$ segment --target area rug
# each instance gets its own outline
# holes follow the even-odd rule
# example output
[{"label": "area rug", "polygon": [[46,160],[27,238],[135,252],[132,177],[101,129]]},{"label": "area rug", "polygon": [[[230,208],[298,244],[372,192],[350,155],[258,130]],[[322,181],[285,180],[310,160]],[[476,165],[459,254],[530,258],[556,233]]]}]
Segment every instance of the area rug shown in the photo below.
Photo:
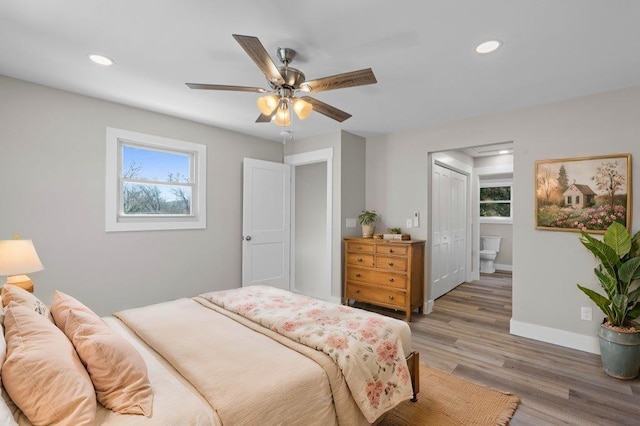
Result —
[{"label": "area rug", "polygon": [[388,413],[379,424],[380,426],[455,425],[507,425],[514,413],[519,403],[519,397],[472,383],[466,380],[420,364],[420,390],[417,403],[404,402]]}]

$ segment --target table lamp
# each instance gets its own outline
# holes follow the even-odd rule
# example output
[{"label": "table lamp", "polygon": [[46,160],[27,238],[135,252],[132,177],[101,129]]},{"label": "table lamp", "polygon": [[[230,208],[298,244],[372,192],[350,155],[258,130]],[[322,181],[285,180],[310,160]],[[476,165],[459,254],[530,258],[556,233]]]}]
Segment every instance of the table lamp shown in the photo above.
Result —
[{"label": "table lamp", "polygon": [[24,274],[40,271],[44,269],[31,240],[25,240],[16,239],[12,240],[4,240],[0,241],[0,276],[8,276],[6,283],[18,286],[28,291],[33,292],[33,283],[29,277]]}]

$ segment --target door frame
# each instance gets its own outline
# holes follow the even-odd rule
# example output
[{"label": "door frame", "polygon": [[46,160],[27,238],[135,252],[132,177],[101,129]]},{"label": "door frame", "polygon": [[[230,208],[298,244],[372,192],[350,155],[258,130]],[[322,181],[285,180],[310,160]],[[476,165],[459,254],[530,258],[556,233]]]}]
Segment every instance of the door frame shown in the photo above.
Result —
[{"label": "door frame", "polygon": [[296,167],[316,163],[326,162],[327,171],[326,194],[326,217],[325,230],[326,236],[325,259],[325,266],[326,276],[329,280],[328,287],[324,296],[325,300],[339,303],[339,299],[332,296],[332,285],[333,281],[332,272],[333,218],[333,148],[324,149],[289,155],[284,157],[284,163],[291,165],[291,172],[290,176],[291,182],[290,215],[290,290],[297,293],[295,282],[295,228],[295,173]]},{"label": "door frame", "polygon": [[[445,152],[428,153],[427,194],[429,208],[428,231],[429,244],[427,244],[426,262],[429,269],[428,287],[427,291],[428,297],[431,297],[432,279],[432,253],[431,246],[433,239],[433,214],[431,214],[433,202],[432,181],[433,166],[436,164],[467,176],[467,186],[466,233],[465,255],[466,269],[466,275],[465,280],[469,281],[473,280],[473,274],[477,266],[474,263],[472,257],[472,242],[478,238],[473,238],[472,219],[472,213],[471,215],[473,197],[471,185],[474,175],[474,167],[464,163],[446,154]],[[434,299],[429,298],[426,302],[425,311],[427,314],[433,312]]]}]

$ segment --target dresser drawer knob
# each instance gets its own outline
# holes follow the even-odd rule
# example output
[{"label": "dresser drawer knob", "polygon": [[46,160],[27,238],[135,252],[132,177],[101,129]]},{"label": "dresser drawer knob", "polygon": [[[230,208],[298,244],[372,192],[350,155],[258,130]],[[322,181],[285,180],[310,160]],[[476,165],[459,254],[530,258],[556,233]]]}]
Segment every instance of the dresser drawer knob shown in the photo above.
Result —
[{"label": "dresser drawer knob", "polygon": [[393,262],[389,262],[388,264],[389,266],[393,266],[395,264]]},{"label": "dresser drawer knob", "polygon": [[393,249],[389,249],[389,253],[393,253]]},{"label": "dresser drawer knob", "polygon": [[358,289],[356,289],[355,292],[357,294],[361,291]]},{"label": "dresser drawer knob", "polygon": [[362,258],[358,258],[357,260],[358,262],[362,262],[364,260]]},{"label": "dresser drawer knob", "polygon": [[355,276],[357,277],[361,277],[361,274],[360,273],[356,273]]},{"label": "dresser drawer knob", "polygon": [[363,248],[364,247],[360,246],[359,245],[358,250],[362,250]]},{"label": "dresser drawer knob", "polygon": [[394,278],[389,278],[389,282],[394,282]]},{"label": "dresser drawer knob", "polygon": [[394,300],[394,296],[393,295],[389,295],[388,299],[389,297],[389,300]]}]

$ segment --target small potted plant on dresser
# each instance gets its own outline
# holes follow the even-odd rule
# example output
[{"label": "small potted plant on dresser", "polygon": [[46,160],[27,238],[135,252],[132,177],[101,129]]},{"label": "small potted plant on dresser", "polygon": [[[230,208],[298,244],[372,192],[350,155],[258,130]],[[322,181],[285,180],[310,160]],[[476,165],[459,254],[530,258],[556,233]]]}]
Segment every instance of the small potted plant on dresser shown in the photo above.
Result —
[{"label": "small potted plant on dresser", "polygon": [[375,210],[363,210],[361,214],[358,217],[359,222],[362,226],[362,230],[363,238],[372,238],[375,227],[375,222],[380,218]]},{"label": "small potted plant on dresser", "polygon": [[640,277],[640,231],[631,237],[626,228],[616,221],[606,229],[602,242],[583,231],[580,242],[602,262],[595,268],[594,272],[606,294],[606,296],[578,284],[579,289],[585,293],[601,310],[606,315],[598,333],[603,367],[606,374],[621,379],[633,379],[638,375],[640,368],[640,325],[634,320],[640,316],[640,287],[637,282]]}]

